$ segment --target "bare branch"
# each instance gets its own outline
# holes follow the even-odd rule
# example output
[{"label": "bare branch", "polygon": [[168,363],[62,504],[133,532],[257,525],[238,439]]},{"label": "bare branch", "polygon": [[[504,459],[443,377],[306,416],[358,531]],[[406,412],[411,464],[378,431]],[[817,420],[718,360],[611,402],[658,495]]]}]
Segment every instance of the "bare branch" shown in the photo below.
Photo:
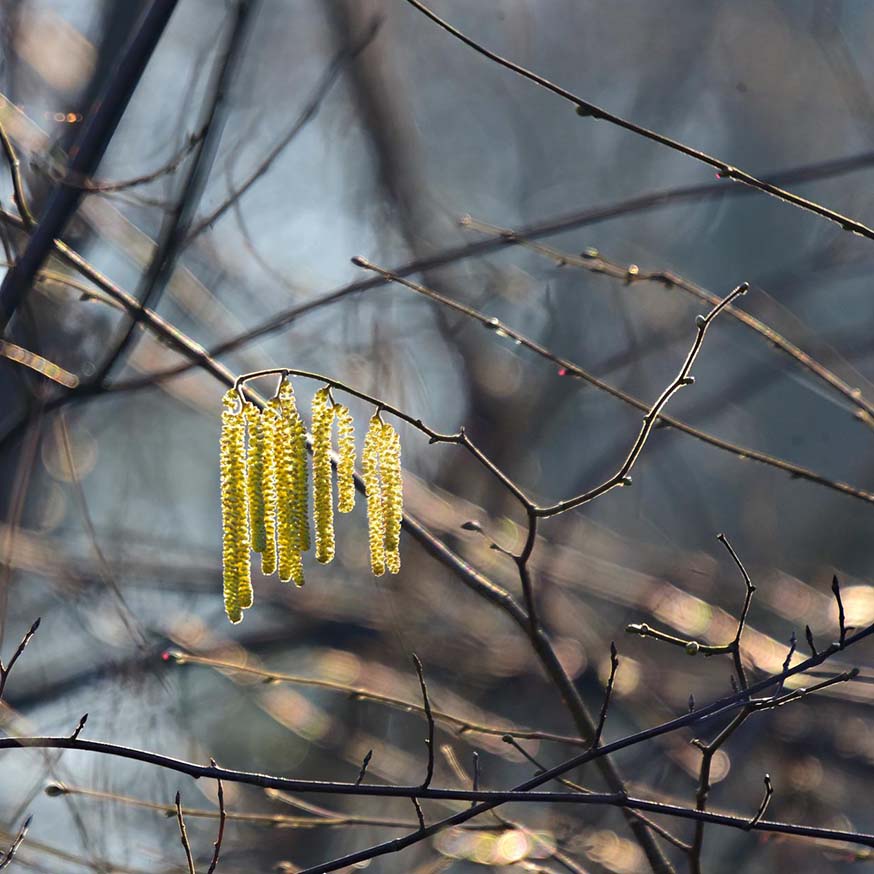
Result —
[{"label": "bare branch", "polygon": [[196,874],[195,866],[183,816],[180,793],[177,791],[175,798],[175,804],[176,814],[180,835],[180,840],[185,852],[189,874]]},{"label": "bare branch", "polygon": [[434,772],[435,746],[435,725],[428,696],[427,687],[421,662],[416,654],[412,655],[420,686],[423,700],[423,705],[428,727],[428,735],[426,742],[428,753],[428,757],[426,774],[422,784],[422,789],[427,789],[430,785]]},{"label": "bare branch", "polygon": [[619,662],[615,642],[611,642],[610,647],[610,659],[611,665],[610,672],[605,691],[604,698],[594,738],[592,744],[593,749],[598,748],[606,720],[613,689],[616,672],[618,668]]},{"label": "bare branch", "polygon": [[411,800],[414,807],[419,825],[419,829],[423,832],[426,828],[424,817],[420,803],[416,797],[412,797]]},{"label": "bare branch", "polygon": [[9,675],[17,661],[24,651],[40,626],[41,619],[37,618],[21,640],[8,663],[4,665],[0,660],[0,700],[2,698]]},{"label": "bare branch", "polygon": [[25,838],[32,821],[32,815],[28,815],[21,827],[17,835],[6,852],[0,860],[0,871],[9,866],[14,859],[17,852]]},{"label": "bare branch", "polygon": [[[219,860],[227,817],[227,813],[225,807],[223,785],[221,779],[217,779],[217,792],[219,808],[219,826],[216,840],[214,843],[214,852],[208,869],[207,874],[213,874],[217,866]],[[213,768],[217,767],[216,761],[211,758],[210,763]]]}]

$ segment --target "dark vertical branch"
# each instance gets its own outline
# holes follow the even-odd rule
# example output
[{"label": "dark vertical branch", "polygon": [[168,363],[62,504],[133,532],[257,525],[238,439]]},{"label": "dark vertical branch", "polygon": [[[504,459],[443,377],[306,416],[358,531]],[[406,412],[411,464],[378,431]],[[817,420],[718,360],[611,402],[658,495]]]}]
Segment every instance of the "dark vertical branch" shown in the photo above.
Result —
[{"label": "dark vertical branch", "polygon": [[[139,27],[129,43],[95,110],[86,121],[79,139],[71,151],[70,173],[77,177],[89,177],[94,174],[138,83],[179,0],[153,0]],[[4,331],[15,312],[28,293],[39,271],[51,253],[56,239],[61,237],[81,198],[83,192],[76,186],[69,186],[59,180],[25,250],[12,269],[8,271],[0,287],[0,332]]]},{"label": "dark vertical branch", "polygon": [[842,649],[845,645],[847,630],[845,619],[845,613],[841,593],[839,580],[836,575],[833,575],[832,590],[837,603],[839,623],[839,644]]},{"label": "dark vertical branch", "polygon": [[611,663],[611,667],[609,676],[605,691],[603,702],[592,744],[593,750],[599,746],[605,723],[612,694],[615,678],[619,663],[615,642],[611,642],[610,647]]},{"label": "dark vertical branch", "polygon": [[[143,307],[152,306],[160,297],[175,268],[178,257],[185,243],[217,152],[230,106],[230,89],[242,58],[249,31],[261,0],[237,0],[233,21],[229,29],[227,42],[216,70],[205,116],[196,127],[204,133],[197,148],[176,207],[166,223],[156,250],[143,281],[138,297]],[[101,386],[117,362],[121,360],[135,338],[138,321],[132,318],[92,381],[93,385]]]},{"label": "dark vertical branch", "polygon": [[188,874],[196,874],[192,852],[183,816],[180,793],[177,791],[175,798],[175,806],[177,822],[180,834],[180,840],[186,855]]},{"label": "dark vertical branch", "polygon": [[[219,859],[222,846],[227,815],[225,807],[223,785],[221,779],[217,779],[217,789],[219,809],[219,825],[217,837],[214,843],[214,849],[213,856],[206,874],[213,874],[217,866]],[[215,760],[211,758],[210,763],[213,768],[217,767]]]},{"label": "dark vertical branch", "polygon": [[426,741],[428,756],[426,775],[422,784],[422,789],[427,789],[430,785],[434,773],[435,745],[435,723],[430,704],[422,664],[416,654],[412,656],[419,681],[423,700],[423,705],[428,727],[428,736]]},{"label": "dark vertical branch", "polygon": [[737,626],[735,637],[730,645],[730,649],[735,666],[737,677],[742,689],[746,689],[748,685],[740,650],[741,639],[746,623],[753,596],[756,590],[752,583],[749,575],[737,554],[725,535],[721,533],[716,537],[724,546],[739,569],[746,587],[745,598]]}]

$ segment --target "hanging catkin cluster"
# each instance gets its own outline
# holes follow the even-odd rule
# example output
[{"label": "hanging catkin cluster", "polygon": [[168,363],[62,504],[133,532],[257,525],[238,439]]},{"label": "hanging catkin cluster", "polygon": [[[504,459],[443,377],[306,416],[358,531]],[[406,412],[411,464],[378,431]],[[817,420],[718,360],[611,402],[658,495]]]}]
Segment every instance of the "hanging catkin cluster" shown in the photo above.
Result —
[{"label": "hanging catkin cluster", "polygon": [[[249,402],[240,405],[235,389],[226,393],[223,400],[221,447],[221,481],[225,610],[231,622],[240,622],[243,610],[252,605],[250,552],[260,553],[262,574],[278,574],[281,581],[304,585],[302,554],[310,549],[306,429],[296,406],[292,384],[284,378],[277,396],[268,402],[263,411]],[[330,563],[335,553],[333,475],[333,423],[337,422],[337,508],[342,514],[353,511],[355,500],[355,436],[352,415],[346,406],[334,402],[329,388],[317,390],[312,403],[312,492],[315,556],[320,563]],[[362,460],[367,494],[371,564],[374,574],[398,573],[400,567],[399,544],[402,514],[402,489],[399,436],[392,427],[374,415],[365,440]]]}]

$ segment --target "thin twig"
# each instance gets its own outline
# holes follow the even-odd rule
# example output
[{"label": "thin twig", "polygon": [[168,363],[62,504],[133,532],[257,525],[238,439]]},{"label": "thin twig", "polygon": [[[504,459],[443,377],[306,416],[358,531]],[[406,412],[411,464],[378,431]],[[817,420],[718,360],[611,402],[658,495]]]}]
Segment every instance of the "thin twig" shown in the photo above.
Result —
[{"label": "thin twig", "polygon": [[27,230],[31,230],[36,226],[36,221],[29,208],[20,171],[20,162],[16,151],[2,123],[0,123],[0,142],[8,165],[13,187],[13,198],[21,218]]},{"label": "thin twig", "polygon": [[88,713],[85,713],[79,720],[76,727],[71,735],[71,740],[76,740],[80,735],[85,726],[88,719]]},{"label": "thin twig", "polygon": [[54,181],[61,182],[65,185],[79,188],[88,192],[109,194],[148,184],[175,172],[183,162],[201,141],[206,133],[205,128],[188,136],[185,143],[172,158],[160,167],[153,171],[123,180],[108,181],[75,176],[70,172],[58,177]]},{"label": "thin twig", "polygon": [[[648,637],[683,648],[688,655],[693,656],[700,654],[706,656],[730,654],[733,659],[741,689],[747,689],[748,683],[741,654],[741,640],[755,589],[747,572],[735,551],[724,534],[719,534],[717,538],[725,547],[740,571],[746,588],[744,601],[738,621],[734,637],[729,644],[705,644],[693,639],[683,638],[651,627],[646,623],[634,623],[626,626],[626,632],[643,637]],[[690,711],[695,706],[690,698]],[[734,676],[731,683],[735,684]]]},{"label": "thin twig", "polygon": [[[381,817],[354,816],[303,803],[295,799],[295,804],[316,815],[299,817],[281,814],[225,812],[225,819],[250,825],[298,829],[331,828],[344,828],[348,826],[377,827],[396,829],[406,829],[415,828],[416,824],[413,819],[393,819]],[[45,794],[50,797],[60,797],[68,795],[75,795],[99,801],[117,803],[175,817],[175,806],[145,801],[129,796],[58,783],[51,783],[45,789]],[[187,808],[184,813],[187,819],[195,818],[221,820],[221,811]],[[268,797],[287,802],[292,797],[277,790],[267,790]],[[469,823],[466,828],[485,830],[485,826]]]},{"label": "thin twig", "polygon": [[731,645],[731,651],[738,680],[742,689],[747,688],[748,684],[740,649],[743,632],[746,626],[746,622],[756,588],[752,583],[751,579],[742,562],[725,534],[721,533],[716,537],[729,553],[741,574],[746,588],[745,593],[745,598],[737,626],[735,637]]},{"label": "thin twig", "polygon": [[32,815],[28,815],[21,827],[17,835],[6,852],[0,860],[0,870],[4,869],[10,865],[25,838],[32,821]]},{"label": "thin twig", "polygon": [[419,825],[420,830],[424,831],[426,827],[424,816],[420,803],[416,797],[412,797],[411,800],[416,812],[417,818]]},{"label": "thin twig", "polygon": [[180,792],[177,791],[175,798],[175,805],[177,821],[180,834],[180,841],[185,851],[188,870],[189,874],[196,874],[196,871],[182,811]]},{"label": "thin twig", "polygon": [[814,642],[813,633],[809,625],[805,625],[805,631],[806,639],[812,655],[817,655],[817,649]]},{"label": "thin twig", "polygon": [[[217,793],[219,809],[219,826],[216,840],[214,843],[214,852],[208,869],[207,874],[213,874],[217,866],[219,860],[227,817],[227,813],[225,807],[223,785],[221,779],[217,779]],[[210,761],[212,767],[217,767],[216,761],[212,758]]]},{"label": "thin twig", "polygon": [[592,744],[592,748],[598,748],[606,720],[613,689],[615,677],[619,663],[615,642],[611,641],[610,648],[610,672],[604,695],[603,701],[595,734]]},{"label": "thin twig", "polygon": [[373,755],[373,750],[371,749],[365,754],[357,777],[355,781],[356,786],[361,784],[366,774],[367,769]]},{"label": "thin twig", "polygon": [[[838,609],[839,629],[839,644],[842,648],[845,644],[847,632],[844,607],[841,595],[840,584],[836,575],[833,575],[832,591],[836,600]],[[3,687],[0,687],[1,692]]]},{"label": "thin twig", "polygon": [[748,830],[754,828],[757,823],[761,821],[767,809],[773,794],[773,789],[770,776],[767,772],[764,776],[765,793],[758,810],[754,816],[750,821],[748,826]]},{"label": "thin twig", "polygon": [[423,709],[426,717],[428,728],[428,736],[426,740],[428,755],[426,774],[421,786],[424,790],[430,786],[434,771],[435,749],[435,727],[434,718],[432,714],[422,665],[417,655],[413,653],[412,657],[419,681],[423,700]]},{"label": "thin twig", "polygon": [[0,700],[2,698],[8,678],[15,664],[30,642],[40,625],[41,619],[37,618],[21,640],[8,663],[4,664],[0,659]]}]

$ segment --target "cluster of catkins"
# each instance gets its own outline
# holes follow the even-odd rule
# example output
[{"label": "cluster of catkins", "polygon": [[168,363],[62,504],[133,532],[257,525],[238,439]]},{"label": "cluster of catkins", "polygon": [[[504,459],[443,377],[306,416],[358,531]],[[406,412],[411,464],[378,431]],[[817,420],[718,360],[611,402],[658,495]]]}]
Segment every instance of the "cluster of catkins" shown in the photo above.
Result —
[{"label": "cluster of catkins", "polygon": [[[307,448],[305,427],[298,412],[291,383],[284,379],[277,395],[261,410],[249,401],[241,405],[235,389],[227,392],[223,399],[221,443],[221,492],[223,527],[224,604],[230,621],[237,624],[253,602],[250,555],[251,551],[262,555],[262,571],[266,576],[278,572],[281,581],[304,585],[302,554],[310,549]],[[354,426],[349,408],[334,402],[328,387],[315,393],[312,404],[312,493],[315,557],[320,563],[329,563],[335,554],[332,449],[332,427],[337,422],[337,508],[342,514],[353,511],[355,500],[354,470],[356,461]],[[399,436],[393,427],[375,414],[370,420],[363,447],[362,462],[367,501],[371,566],[375,576],[400,570],[399,542],[402,518],[402,485]]]}]

